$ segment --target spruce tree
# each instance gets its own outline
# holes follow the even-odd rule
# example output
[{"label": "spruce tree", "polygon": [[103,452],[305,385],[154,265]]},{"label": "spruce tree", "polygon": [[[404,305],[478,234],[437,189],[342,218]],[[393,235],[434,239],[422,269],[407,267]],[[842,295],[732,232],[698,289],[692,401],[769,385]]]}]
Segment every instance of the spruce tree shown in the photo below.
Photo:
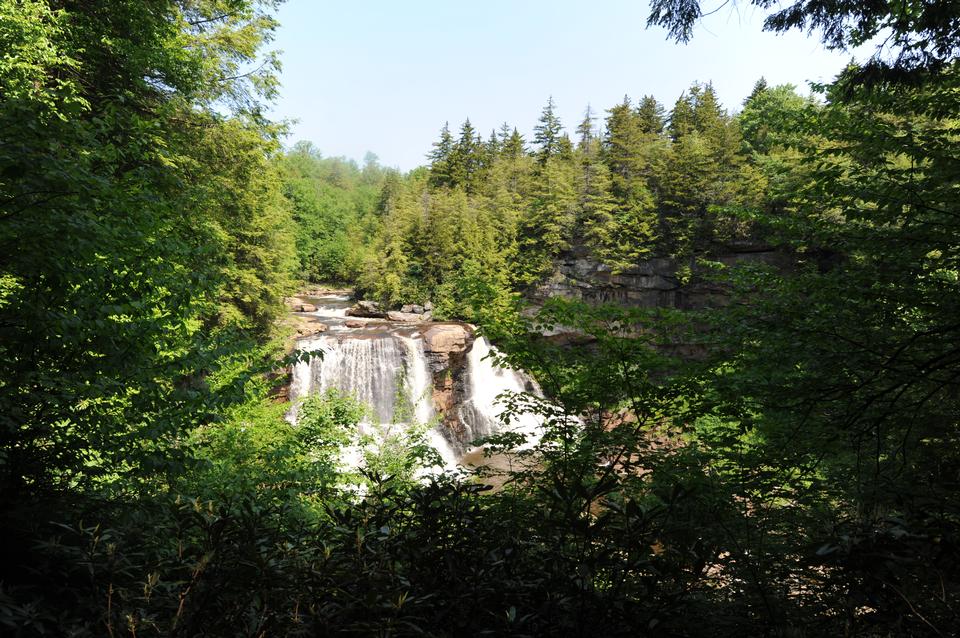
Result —
[{"label": "spruce tree", "polygon": [[454,143],[450,154],[449,167],[450,185],[466,188],[471,186],[472,179],[477,170],[479,160],[476,136],[476,132],[468,117],[461,126],[459,139]]},{"label": "spruce tree", "polygon": [[500,154],[501,142],[496,130],[492,130],[488,139],[485,145],[487,155],[491,160]]},{"label": "spruce tree", "polygon": [[445,122],[440,134],[439,140],[433,143],[433,149],[427,156],[431,160],[430,175],[430,184],[436,186],[449,186],[451,183],[450,160],[454,145],[454,141],[449,129],[449,122]]},{"label": "spruce tree", "polygon": [[652,96],[647,95],[642,98],[637,108],[637,114],[639,118],[641,131],[646,134],[650,135],[659,136],[663,134],[666,120],[665,108]]},{"label": "spruce tree", "polygon": [[645,140],[639,116],[632,106],[628,96],[624,96],[624,101],[608,111],[603,148],[604,158],[612,176],[614,194],[624,203],[628,197],[634,183],[639,180],[645,166],[645,160],[642,150]]},{"label": "spruce tree", "polygon": [[700,87],[696,85],[691,89],[691,95],[695,96],[693,111],[694,125],[698,132],[709,138],[722,135],[721,131],[726,125],[728,121],[728,116],[719,103],[712,83],[708,83],[706,86]]},{"label": "spruce tree", "polygon": [[669,125],[668,127],[671,139],[675,142],[679,141],[683,137],[696,129],[696,121],[694,111],[695,99],[695,95],[684,93],[677,100],[670,114]]},{"label": "spruce tree", "polygon": [[515,126],[512,131],[504,141],[501,151],[501,155],[506,158],[516,159],[526,154],[526,142]]},{"label": "spruce tree", "polygon": [[595,131],[595,124],[596,118],[593,114],[592,107],[588,104],[584,114],[584,118],[577,127],[578,141],[578,149],[582,151],[588,151],[596,138]]},{"label": "spruce tree", "polygon": [[559,149],[561,134],[563,127],[558,117],[555,113],[555,104],[551,95],[534,130],[534,141],[538,148],[536,155],[539,163],[543,166],[549,158],[557,154]]}]

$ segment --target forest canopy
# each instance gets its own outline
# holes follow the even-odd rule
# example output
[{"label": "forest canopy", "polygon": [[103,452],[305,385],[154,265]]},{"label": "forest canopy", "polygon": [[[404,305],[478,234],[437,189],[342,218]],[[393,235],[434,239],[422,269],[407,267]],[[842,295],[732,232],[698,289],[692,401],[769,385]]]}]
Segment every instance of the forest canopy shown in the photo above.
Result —
[{"label": "forest canopy", "polygon": [[[957,623],[960,532],[960,210],[958,14],[951,2],[799,2],[769,15],[770,30],[813,29],[833,48],[886,38],[877,56],[811,92],[760,80],[741,104],[721,105],[711,82],[695,81],[672,104],[634,95],[566,124],[548,97],[528,138],[508,123],[489,133],[441,122],[426,166],[406,172],[324,155],[307,141],[285,146],[285,129],[264,115],[279,83],[271,0],[96,1],[0,0],[0,444],[0,514],[3,524],[0,633],[18,636],[279,636],[347,634],[415,636],[948,636]],[[527,371],[540,389],[502,396],[506,420],[535,415],[537,437],[505,432],[485,440],[487,452],[517,460],[506,469],[441,471],[427,433],[438,424],[408,421],[385,436],[360,435],[371,407],[340,391],[311,394],[291,413],[280,389],[297,360],[283,298],[316,284],[343,286],[389,309],[431,302],[436,319],[473,323],[497,361]],[[565,273],[582,265],[608,279],[633,277],[669,284],[655,304],[562,295]],[[650,21],[685,41],[704,12],[697,2],[653,2]],[[351,445],[359,462],[346,468],[341,459]]]}]

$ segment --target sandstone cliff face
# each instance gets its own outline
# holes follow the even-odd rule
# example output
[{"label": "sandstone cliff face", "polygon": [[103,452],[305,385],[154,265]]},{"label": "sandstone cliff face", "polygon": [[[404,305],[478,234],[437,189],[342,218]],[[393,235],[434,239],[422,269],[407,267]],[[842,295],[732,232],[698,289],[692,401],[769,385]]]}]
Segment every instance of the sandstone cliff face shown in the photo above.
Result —
[{"label": "sandstone cliff face", "polygon": [[429,327],[423,333],[424,350],[432,376],[433,386],[433,404],[437,413],[442,415],[441,423],[457,439],[463,432],[463,428],[459,421],[457,406],[461,404],[467,394],[466,381],[467,354],[473,345],[474,335],[470,328],[461,324],[437,324]]},{"label": "sandstone cliff face", "polygon": [[[726,292],[722,287],[701,278],[701,269],[695,263],[683,264],[667,257],[655,257],[633,267],[614,273],[611,268],[592,258],[586,250],[581,248],[563,255],[557,260],[555,271],[549,279],[529,292],[528,297],[535,305],[556,296],[596,303],[614,303],[626,306],[647,308],[666,307],[682,309],[694,309],[722,303]],[[787,255],[766,245],[745,243],[726,247],[709,258],[727,265],[745,262],[759,263],[782,267],[790,265]],[[687,283],[682,283],[677,273],[683,265],[689,266],[693,275]]]}]

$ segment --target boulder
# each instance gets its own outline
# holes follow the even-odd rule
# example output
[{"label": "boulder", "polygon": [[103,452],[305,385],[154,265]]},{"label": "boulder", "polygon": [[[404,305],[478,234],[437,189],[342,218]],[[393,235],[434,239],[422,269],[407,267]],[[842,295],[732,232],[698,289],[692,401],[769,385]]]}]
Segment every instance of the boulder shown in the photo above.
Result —
[{"label": "boulder", "polygon": [[431,301],[428,301],[423,304],[423,311],[428,312],[433,311],[434,307]]},{"label": "boulder", "polygon": [[366,325],[365,322],[354,320],[348,320],[343,324],[348,328],[362,328]]},{"label": "boulder", "polygon": [[310,336],[324,332],[325,332],[330,328],[326,324],[318,322],[301,323],[297,328],[297,335],[303,337]]},{"label": "boulder", "polygon": [[284,303],[289,310],[295,312],[300,311],[300,307],[305,303],[304,300],[298,297],[284,297]]},{"label": "boulder", "polygon": [[467,354],[473,343],[473,335],[468,327],[457,324],[433,324],[422,332],[424,351],[431,373],[433,384],[432,402],[448,435],[458,440],[464,435],[465,429],[460,420],[460,411],[457,406],[462,405],[468,391],[467,368]]},{"label": "boulder", "polygon": [[419,305],[413,304],[408,304],[401,307],[401,312],[419,315],[424,313],[424,307]]},{"label": "boulder", "polygon": [[345,314],[349,316],[371,318],[386,318],[386,313],[381,309],[379,303],[372,301],[362,300],[357,302],[354,306],[346,310]]},{"label": "boulder", "polygon": [[418,313],[412,313],[400,311],[390,311],[386,313],[386,318],[389,320],[399,322],[418,322],[422,320],[422,315]]},{"label": "boulder", "polygon": [[423,332],[424,351],[432,370],[437,371],[448,367],[451,357],[458,357],[465,353],[472,342],[472,334],[466,327],[456,324],[442,324],[433,326]]},{"label": "boulder", "polygon": [[302,303],[299,307],[299,312],[307,313],[316,312],[318,308],[316,305],[308,303]]}]

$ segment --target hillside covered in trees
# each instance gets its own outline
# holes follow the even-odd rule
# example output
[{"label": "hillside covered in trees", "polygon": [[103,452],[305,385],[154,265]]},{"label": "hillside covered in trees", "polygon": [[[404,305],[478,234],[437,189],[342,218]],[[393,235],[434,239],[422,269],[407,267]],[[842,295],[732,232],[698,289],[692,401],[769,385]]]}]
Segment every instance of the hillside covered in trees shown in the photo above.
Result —
[{"label": "hillside covered in trees", "polygon": [[[477,303],[503,302],[550,276],[557,256],[578,247],[614,273],[661,255],[676,260],[682,278],[689,278],[696,261],[738,243],[764,240],[766,228],[759,216],[783,206],[784,189],[805,179],[797,144],[815,147],[813,128],[803,131],[803,121],[819,117],[825,106],[810,97],[801,97],[791,85],[768,87],[762,79],[734,117],[719,104],[712,85],[693,84],[669,111],[649,95],[633,105],[628,97],[599,116],[588,106],[573,142],[556,115],[552,99],[545,105],[530,142],[507,123],[484,139],[466,119],[455,136],[445,124],[434,146],[429,167],[403,175],[366,165],[362,172],[338,159],[322,159],[316,151],[301,144],[282,160],[297,174],[289,188],[296,216],[314,227],[334,227],[354,234],[319,241],[325,231],[316,231],[306,250],[338,250],[335,260],[301,251],[302,273],[321,280],[348,283],[390,307],[433,299],[443,317],[473,317],[470,295],[485,291]],[[316,197],[302,194],[303,179],[311,181]],[[376,181],[380,195],[374,203],[369,188]],[[334,201],[322,201],[332,192],[341,193]],[[345,205],[355,213],[346,218]]]},{"label": "hillside covered in trees", "polygon": [[[324,155],[308,142],[283,148],[285,129],[263,115],[278,86],[276,59],[263,51],[275,28],[272,0],[163,0],[151,3],[0,0],[0,518],[3,522],[0,634],[86,636],[954,636],[960,605],[960,156],[960,12],[946,3],[830,5],[802,0],[767,17],[768,30],[810,29],[835,49],[889,35],[875,56],[808,94],[760,80],[741,105],[720,105],[713,85],[695,82],[670,106],[645,95],[586,114],[568,131],[549,99],[528,140],[511,123],[489,133],[443,125],[426,165],[408,173]],[[335,391],[306,396],[293,419],[276,391],[303,353],[291,352],[283,299],[308,282],[341,285],[391,308],[431,301],[436,318],[472,322],[497,348],[494,358],[531,373],[542,390],[503,396],[504,422],[535,415],[537,437],[504,432],[485,441],[490,455],[514,460],[506,469],[443,470],[425,434],[433,423],[411,423],[393,438],[362,437],[354,466],[341,461],[371,407]],[[680,287],[707,283],[720,294],[702,306],[595,304],[557,296],[530,307],[528,299],[571,254],[615,275],[663,259]],[[683,40],[702,13],[699,3],[654,1],[649,19]],[[720,259],[731,247],[760,245],[784,258],[776,266]]]}]

